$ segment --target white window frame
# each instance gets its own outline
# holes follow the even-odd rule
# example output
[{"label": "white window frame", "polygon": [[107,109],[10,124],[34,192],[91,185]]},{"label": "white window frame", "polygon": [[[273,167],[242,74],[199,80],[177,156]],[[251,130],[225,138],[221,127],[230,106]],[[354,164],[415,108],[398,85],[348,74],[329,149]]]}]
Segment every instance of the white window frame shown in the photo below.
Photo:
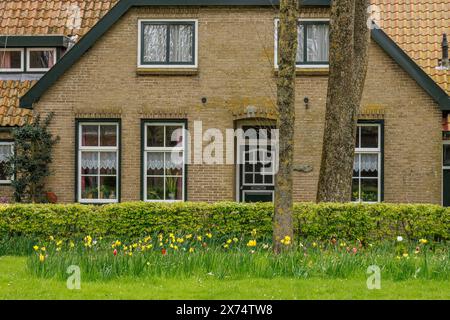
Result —
[{"label": "white window frame", "polygon": [[24,64],[24,56],[25,56],[23,48],[0,48],[0,60],[1,58],[2,52],[4,51],[6,52],[17,51],[21,52],[21,68],[0,68],[0,72],[24,72],[25,69]]},{"label": "white window frame", "polygon": [[[186,201],[185,196],[186,190],[186,165],[187,153],[186,128],[186,124],[183,122],[155,122],[149,121],[144,123],[144,127],[143,158],[143,198],[145,202],[182,202]],[[149,152],[183,152],[183,157],[182,180],[182,200],[159,199],[147,199],[147,179],[149,176],[147,173],[147,157]],[[151,126],[159,127],[164,126],[181,126],[183,131],[182,135],[183,147],[147,147],[147,136],[148,132],[147,128]],[[164,182],[164,198],[166,193],[166,170],[164,170],[162,178]],[[164,129],[164,141],[166,141],[166,134]]]},{"label": "white window frame", "polygon": [[[278,30],[279,18],[274,19],[274,67],[277,71],[279,67],[278,64]],[[298,69],[311,68],[327,68],[329,67],[329,63],[325,64],[296,64],[296,68]],[[300,18],[302,19],[298,19],[298,22],[330,22],[330,18]]]},{"label": "white window frame", "polygon": [[[113,203],[118,203],[119,199],[120,189],[119,181],[120,177],[120,131],[119,129],[120,127],[118,122],[78,122],[78,164],[77,183],[78,187],[77,194],[78,192],[77,198],[79,203],[90,203],[94,204]],[[82,174],[82,152],[116,152],[117,161],[116,178],[116,199],[86,199],[82,198],[81,180]],[[82,126],[97,126],[99,127],[103,125],[109,126],[113,125],[116,126],[116,146],[82,146]],[[98,180],[98,186],[100,186],[100,176],[115,176],[113,175],[101,175],[99,166],[97,174],[93,174],[85,175],[83,176],[97,176]],[[99,143],[100,141],[100,131],[98,135]]]},{"label": "white window frame", "polygon": [[45,72],[51,69],[49,68],[31,68],[30,65],[30,54],[31,52],[40,51],[53,51],[53,65],[55,65],[57,61],[57,56],[56,48],[47,48],[43,47],[45,48],[27,48],[26,52],[27,58],[27,71],[30,72]]},{"label": "white window frame", "polygon": [[[381,182],[382,177],[381,168],[382,168],[381,164],[382,160],[382,140],[381,142],[382,135],[381,131],[382,129],[382,125],[378,123],[358,123],[357,126],[358,132],[360,127],[378,127],[378,148],[355,148],[355,155],[370,154],[378,154],[378,174],[377,178],[372,177],[361,177],[361,170],[359,167],[359,178],[354,177],[352,172],[352,183],[353,185],[353,180],[358,179],[359,195],[359,199],[352,202],[359,203],[381,203],[381,192],[382,180]],[[377,197],[377,201],[361,201],[361,180],[364,179],[369,180],[373,180],[377,179],[377,186],[378,192]],[[359,146],[361,146],[361,137],[359,141]]]},{"label": "white window frame", "polygon": [[[11,148],[11,155],[14,155],[14,142],[10,141],[0,141],[0,145],[3,146],[8,146],[8,144]],[[0,180],[0,184],[11,184],[11,183],[14,179],[14,175],[8,180]]]},{"label": "white window frame", "polygon": [[[198,45],[199,41],[198,34],[198,19],[138,19],[138,41],[137,60],[137,64],[138,68],[153,69],[170,68],[174,69],[181,68],[181,69],[185,68],[194,69],[198,68]],[[195,38],[194,49],[194,64],[174,64],[176,65],[170,64],[141,64],[141,39],[142,33],[141,29],[142,23],[146,22],[159,22],[163,23],[172,22],[193,22],[195,30],[194,31]]]}]

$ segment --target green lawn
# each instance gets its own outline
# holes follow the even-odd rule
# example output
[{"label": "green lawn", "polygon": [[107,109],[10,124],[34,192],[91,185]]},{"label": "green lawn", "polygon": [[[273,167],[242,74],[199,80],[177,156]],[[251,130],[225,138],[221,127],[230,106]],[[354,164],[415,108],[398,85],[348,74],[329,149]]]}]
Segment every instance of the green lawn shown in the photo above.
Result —
[{"label": "green lawn", "polygon": [[191,278],[186,280],[168,279],[127,279],[113,280],[106,282],[82,282],[80,290],[67,290],[65,282],[53,280],[40,279],[30,275],[26,269],[26,257],[0,257],[0,299],[450,299],[450,282],[433,280],[383,281],[381,290],[367,290],[365,278],[347,280],[309,279],[305,280],[281,278],[271,279],[220,280],[208,275],[202,278]]}]

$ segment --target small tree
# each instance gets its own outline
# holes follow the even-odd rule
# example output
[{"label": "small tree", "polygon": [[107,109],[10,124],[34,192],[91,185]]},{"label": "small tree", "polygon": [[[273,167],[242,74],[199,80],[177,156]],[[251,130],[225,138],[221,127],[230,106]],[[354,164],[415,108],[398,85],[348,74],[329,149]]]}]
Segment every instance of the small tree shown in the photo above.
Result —
[{"label": "small tree", "polygon": [[14,177],[12,184],[14,190],[14,197],[16,202],[28,201],[33,202],[42,202],[45,184],[45,178],[50,175],[49,165],[52,161],[52,149],[59,139],[59,137],[54,138],[52,134],[49,132],[48,128],[54,113],[50,113],[43,122],[38,114],[32,122],[21,127],[13,129],[12,133],[15,144],[14,154],[9,158],[7,170],[9,175]]}]

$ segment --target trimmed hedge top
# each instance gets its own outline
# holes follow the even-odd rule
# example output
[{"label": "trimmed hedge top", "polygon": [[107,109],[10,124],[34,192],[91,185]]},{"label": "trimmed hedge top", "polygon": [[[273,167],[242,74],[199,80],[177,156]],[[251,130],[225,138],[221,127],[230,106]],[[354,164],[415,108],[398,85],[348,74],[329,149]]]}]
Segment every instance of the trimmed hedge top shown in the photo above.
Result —
[{"label": "trimmed hedge top", "polygon": [[[134,202],[99,206],[91,206],[75,204],[61,205],[20,204],[8,205],[0,205],[0,237],[27,236],[39,238],[51,236],[62,238],[81,238],[87,235],[123,238],[133,238],[156,233],[179,232],[186,233],[213,232],[217,234],[237,235],[248,234],[255,228],[261,237],[271,237],[273,205],[264,203],[248,204],[225,202],[211,204],[203,203],[155,203]],[[296,235],[302,238],[309,238],[323,240],[335,237],[340,239],[374,241],[385,239],[393,239],[399,235],[409,239],[430,238],[438,240],[450,240],[450,209],[434,205],[382,204],[325,204],[297,203],[295,207],[294,219]]]}]

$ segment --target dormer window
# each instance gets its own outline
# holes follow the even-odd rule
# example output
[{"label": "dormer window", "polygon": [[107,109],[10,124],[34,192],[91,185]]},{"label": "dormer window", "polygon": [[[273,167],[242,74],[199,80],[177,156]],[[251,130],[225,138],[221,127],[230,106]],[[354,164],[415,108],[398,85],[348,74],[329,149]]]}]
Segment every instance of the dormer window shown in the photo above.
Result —
[{"label": "dormer window", "polygon": [[39,72],[48,71],[56,62],[57,57],[55,48],[27,48],[27,71],[32,72]]},{"label": "dormer window", "polygon": [[4,48],[0,50],[0,72],[24,72],[24,49],[18,48]]}]

